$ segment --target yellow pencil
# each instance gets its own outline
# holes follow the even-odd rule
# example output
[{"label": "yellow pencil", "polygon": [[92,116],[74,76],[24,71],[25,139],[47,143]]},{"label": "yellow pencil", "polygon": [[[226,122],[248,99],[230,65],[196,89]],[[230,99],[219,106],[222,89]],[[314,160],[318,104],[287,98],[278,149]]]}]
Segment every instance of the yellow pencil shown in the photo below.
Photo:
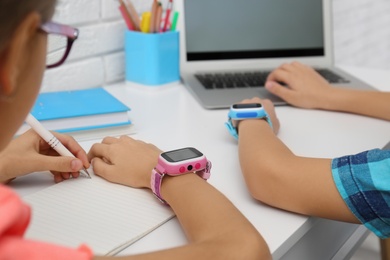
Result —
[{"label": "yellow pencil", "polygon": [[141,31],[145,33],[148,33],[150,30],[150,24],[151,16],[151,12],[145,12],[142,14],[141,21]]}]

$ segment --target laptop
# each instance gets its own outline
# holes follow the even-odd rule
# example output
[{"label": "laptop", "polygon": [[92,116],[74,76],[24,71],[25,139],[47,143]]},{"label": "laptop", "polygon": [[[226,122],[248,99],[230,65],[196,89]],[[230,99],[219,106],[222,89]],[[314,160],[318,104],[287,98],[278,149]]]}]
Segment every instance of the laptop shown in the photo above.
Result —
[{"label": "laptop", "polygon": [[365,83],[333,66],[332,12],[331,1],[327,0],[292,0],[286,1],[276,0],[179,0],[174,2],[180,15],[177,27],[180,32],[180,69],[182,79],[185,85],[203,107],[208,109],[225,108],[244,99],[256,96],[272,100],[275,105],[286,105],[284,101],[269,93],[264,87],[265,80],[271,71],[286,62],[298,61],[313,67],[333,85],[365,89],[373,89]]}]

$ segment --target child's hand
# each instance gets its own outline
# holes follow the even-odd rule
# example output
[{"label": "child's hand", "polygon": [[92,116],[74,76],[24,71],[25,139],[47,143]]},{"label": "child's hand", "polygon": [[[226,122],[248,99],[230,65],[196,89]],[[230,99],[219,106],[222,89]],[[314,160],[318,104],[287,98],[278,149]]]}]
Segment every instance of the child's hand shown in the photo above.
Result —
[{"label": "child's hand", "polygon": [[49,170],[53,173],[55,182],[59,182],[65,179],[69,179],[71,177],[79,177],[79,172],[83,167],[83,165],[88,168],[89,164],[87,156],[85,152],[77,142],[72,137],[56,133],[53,134],[62,142],[64,146],[78,158],[59,156],[57,152],[50,147],[43,139],[32,130],[30,130],[17,138],[11,141],[9,145],[0,154],[0,163],[1,167],[0,176],[0,181],[5,182],[19,176],[25,175],[32,172],[43,171]]},{"label": "child's hand", "polygon": [[137,140],[135,140],[127,136],[122,136],[119,138],[107,137],[100,143],[94,144],[88,154],[88,157],[92,164],[95,174],[104,178],[111,182],[122,184],[133,187],[140,188],[150,188],[150,181],[152,169],[157,165],[158,157],[161,152],[158,148],[153,145]]},{"label": "child's hand", "polygon": [[[289,64],[284,64],[269,74],[266,84],[266,89],[273,94],[281,98],[290,104],[298,107],[314,109],[315,108],[323,109],[326,108],[327,99],[333,95],[332,92],[337,89],[333,87],[321,76],[312,68],[297,62],[293,62]],[[283,86],[279,83],[285,83],[288,86]]]},{"label": "child's hand", "polygon": [[267,113],[271,120],[274,133],[277,134],[279,130],[280,126],[280,123],[277,117],[273,103],[270,100],[266,99],[261,99],[257,97],[254,97],[250,99],[246,99],[240,102],[241,103],[258,103],[262,104],[263,107]]}]

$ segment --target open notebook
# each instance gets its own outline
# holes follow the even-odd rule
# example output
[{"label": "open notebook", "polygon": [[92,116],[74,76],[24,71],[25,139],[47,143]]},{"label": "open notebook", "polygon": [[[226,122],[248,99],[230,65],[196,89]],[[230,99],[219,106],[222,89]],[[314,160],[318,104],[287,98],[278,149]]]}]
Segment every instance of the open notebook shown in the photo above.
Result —
[{"label": "open notebook", "polygon": [[173,211],[168,207],[160,203],[149,190],[141,189],[135,189],[125,186],[111,183],[93,174],[92,179],[82,178],[68,180],[27,196],[23,196],[23,200],[32,206],[32,221],[27,231],[26,238],[62,245],[75,248],[82,244],[86,244],[93,250],[94,254],[105,255],[115,255],[139,239],[174,217]]}]

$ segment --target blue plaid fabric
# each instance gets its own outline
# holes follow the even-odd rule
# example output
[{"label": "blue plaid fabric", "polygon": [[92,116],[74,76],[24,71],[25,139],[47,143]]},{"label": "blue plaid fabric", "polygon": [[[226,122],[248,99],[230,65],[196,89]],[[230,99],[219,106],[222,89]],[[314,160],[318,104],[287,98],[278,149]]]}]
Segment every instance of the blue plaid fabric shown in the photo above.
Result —
[{"label": "blue plaid fabric", "polygon": [[376,234],[379,238],[386,238],[390,237],[390,150],[385,150],[375,149],[360,153],[355,155],[351,155],[333,159],[332,164],[332,175],[337,188],[345,202],[358,219],[370,230]]}]

